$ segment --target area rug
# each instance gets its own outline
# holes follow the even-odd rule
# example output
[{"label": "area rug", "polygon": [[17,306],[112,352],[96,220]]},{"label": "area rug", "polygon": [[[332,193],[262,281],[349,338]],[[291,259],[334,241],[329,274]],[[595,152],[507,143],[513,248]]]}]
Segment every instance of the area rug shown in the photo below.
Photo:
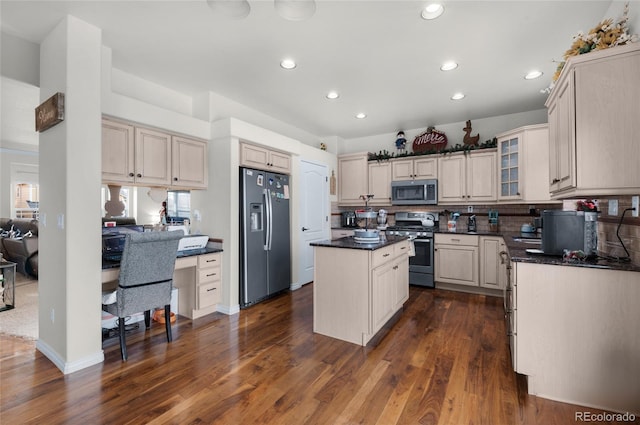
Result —
[{"label": "area rug", "polygon": [[26,278],[21,278],[17,274],[15,290],[15,308],[10,310],[0,311],[0,333],[17,336],[27,339],[36,340],[38,337],[38,281]]}]

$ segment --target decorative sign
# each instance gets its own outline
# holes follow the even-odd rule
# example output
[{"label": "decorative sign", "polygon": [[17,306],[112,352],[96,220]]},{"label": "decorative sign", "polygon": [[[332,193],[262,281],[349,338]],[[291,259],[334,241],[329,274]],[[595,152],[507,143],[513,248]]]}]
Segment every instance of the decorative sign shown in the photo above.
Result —
[{"label": "decorative sign", "polygon": [[64,94],[59,92],[58,92],[41,104],[35,109],[35,121],[36,131],[41,132],[46,130],[64,120]]},{"label": "decorative sign", "polygon": [[413,142],[413,152],[422,152],[439,151],[445,148],[448,142],[445,133],[437,130],[433,126],[429,126],[427,131],[416,136]]}]

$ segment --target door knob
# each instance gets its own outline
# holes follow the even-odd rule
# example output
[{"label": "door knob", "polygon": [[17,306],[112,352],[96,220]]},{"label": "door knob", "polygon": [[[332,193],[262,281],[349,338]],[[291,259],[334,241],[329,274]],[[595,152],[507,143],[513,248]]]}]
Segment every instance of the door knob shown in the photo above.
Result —
[{"label": "door knob", "polygon": [[304,227],[303,226],[301,230],[304,231],[310,230],[308,228]]}]

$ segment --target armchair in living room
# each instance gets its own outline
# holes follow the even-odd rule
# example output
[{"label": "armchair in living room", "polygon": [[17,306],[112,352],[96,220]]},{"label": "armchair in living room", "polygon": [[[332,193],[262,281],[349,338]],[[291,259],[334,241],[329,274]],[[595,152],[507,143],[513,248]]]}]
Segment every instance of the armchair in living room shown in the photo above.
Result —
[{"label": "armchair in living room", "polygon": [[38,220],[32,219],[12,219],[2,218],[0,221],[0,227],[2,231],[0,238],[1,251],[8,261],[16,263],[16,270],[20,273],[38,277]]}]

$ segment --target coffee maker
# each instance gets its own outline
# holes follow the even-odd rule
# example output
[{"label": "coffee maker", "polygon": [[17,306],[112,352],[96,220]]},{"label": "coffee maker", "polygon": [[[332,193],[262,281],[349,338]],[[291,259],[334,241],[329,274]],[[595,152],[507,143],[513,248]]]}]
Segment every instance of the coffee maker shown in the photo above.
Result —
[{"label": "coffee maker", "polygon": [[353,228],[357,227],[357,224],[356,215],[354,211],[345,211],[347,212],[342,212],[342,221],[341,225],[342,227]]}]

